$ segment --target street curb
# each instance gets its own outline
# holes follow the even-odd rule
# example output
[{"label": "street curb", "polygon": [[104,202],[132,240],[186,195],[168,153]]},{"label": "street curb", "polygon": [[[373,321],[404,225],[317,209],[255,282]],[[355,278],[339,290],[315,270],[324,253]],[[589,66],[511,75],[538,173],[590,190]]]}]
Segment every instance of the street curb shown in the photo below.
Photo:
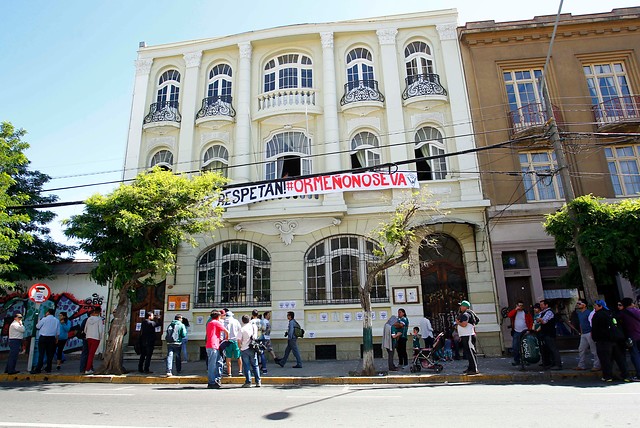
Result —
[{"label": "street curb", "polygon": [[[454,375],[443,375],[439,374],[419,375],[366,376],[330,377],[319,376],[297,377],[264,377],[260,380],[266,385],[347,385],[392,384],[396,385],[409,384],[479,383],[537,382],[542,383],[573,380],[600,380],[601,373],[565,371],[567,372],[522,372],[502,374]],[[0,382],[41,382],[64,383],[103,383],[126,384],[207,384],[207,377],[198,375],[173,376],[169,377],[161,376],[127,375],[101,375],[37,374],[22,373],[14,375],[0,374]],[[223,377],[223,384],[240,385],[244,383],[244,377]]]}]

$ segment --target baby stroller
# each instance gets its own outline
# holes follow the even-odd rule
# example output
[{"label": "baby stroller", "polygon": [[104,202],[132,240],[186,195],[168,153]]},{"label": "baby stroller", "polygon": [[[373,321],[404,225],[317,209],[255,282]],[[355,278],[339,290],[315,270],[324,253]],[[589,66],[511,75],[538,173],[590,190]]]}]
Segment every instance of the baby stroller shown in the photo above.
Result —
[{"label": "baby stroller", "polygon": [[525,369],[525,365],[532,364],[539,362],[541,357],[540,348],[540,344],[539,340],[535,331],[531,330],[525,330],[522,334],[520,341],[520,352],[521,370],[524,371]]},{"label": "baby stroller", "polygon": [[410,370],[412,373],[419,372],[423,369],[428,370],[432,370],[439,374],[443,369],[443,365],[439,364],[435,362],[435,353],[444,347],[444,334],[442,333],[437,335],[432,348],[421,348],[415,356],[414,356],[410,366]]}]

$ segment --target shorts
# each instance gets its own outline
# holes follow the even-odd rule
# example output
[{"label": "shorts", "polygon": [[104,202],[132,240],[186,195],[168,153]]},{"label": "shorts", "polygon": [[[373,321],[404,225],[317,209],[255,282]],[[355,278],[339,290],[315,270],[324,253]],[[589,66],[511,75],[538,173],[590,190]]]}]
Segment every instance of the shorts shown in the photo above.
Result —
[{"label": "shorts", "polygon": [[230,344],[226,347],[225,352],[226,358],[237,359],[239,359],[241,354],[240,351],[238,344],[236,340],[229,340]]}]

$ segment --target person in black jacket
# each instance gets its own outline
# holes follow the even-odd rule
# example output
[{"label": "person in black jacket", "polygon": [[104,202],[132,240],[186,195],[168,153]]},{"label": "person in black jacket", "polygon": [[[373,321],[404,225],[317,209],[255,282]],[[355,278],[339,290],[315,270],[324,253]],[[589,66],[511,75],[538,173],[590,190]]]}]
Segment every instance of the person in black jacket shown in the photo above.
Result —
[{"label": "person in black jacket", "polygon": [[145,315],[145,320],[141,323],[140,346],[141,352],[138,367],[138,372],[153,373],[149,369],[152,356],[155,344],[156,327],[160,325],[160,320],[154,322],[154,313],[148,310]]},{"label": "person in black jacket", "polygon": [[618,328],[615,323],[613,317],[606,304],[603,300],[597,300],[594,304],[595,312],[592,319],[592,328],[591,335],[596,344],[596,349],[601,365],[603,373],[602,381],[611,382],[613,379],[613,361],[615,361],[619,368],[623,379],[626,383],[630,381],[627,369],[625,356],[618,342],[618,338],[615,330]]}]

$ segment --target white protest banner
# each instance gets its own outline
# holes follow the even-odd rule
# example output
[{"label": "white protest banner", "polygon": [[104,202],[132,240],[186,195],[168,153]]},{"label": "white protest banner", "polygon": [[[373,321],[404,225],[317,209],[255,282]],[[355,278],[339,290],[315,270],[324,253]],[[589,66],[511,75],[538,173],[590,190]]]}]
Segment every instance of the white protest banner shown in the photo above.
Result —
[{"label": "white protest banner", "polygon": [[391,174],[379,172],[364,172],[366,173],[353,174],[349,173],[317,176],[313,177],[297,179],[276,180],[272,182],[231,188],[223,191],[217,204],[226,207],[230,207],[279,198],[351,191],[360,191],[381,190],[395,188],[420,188],[416,173],[412,172],[396,172]]}]

